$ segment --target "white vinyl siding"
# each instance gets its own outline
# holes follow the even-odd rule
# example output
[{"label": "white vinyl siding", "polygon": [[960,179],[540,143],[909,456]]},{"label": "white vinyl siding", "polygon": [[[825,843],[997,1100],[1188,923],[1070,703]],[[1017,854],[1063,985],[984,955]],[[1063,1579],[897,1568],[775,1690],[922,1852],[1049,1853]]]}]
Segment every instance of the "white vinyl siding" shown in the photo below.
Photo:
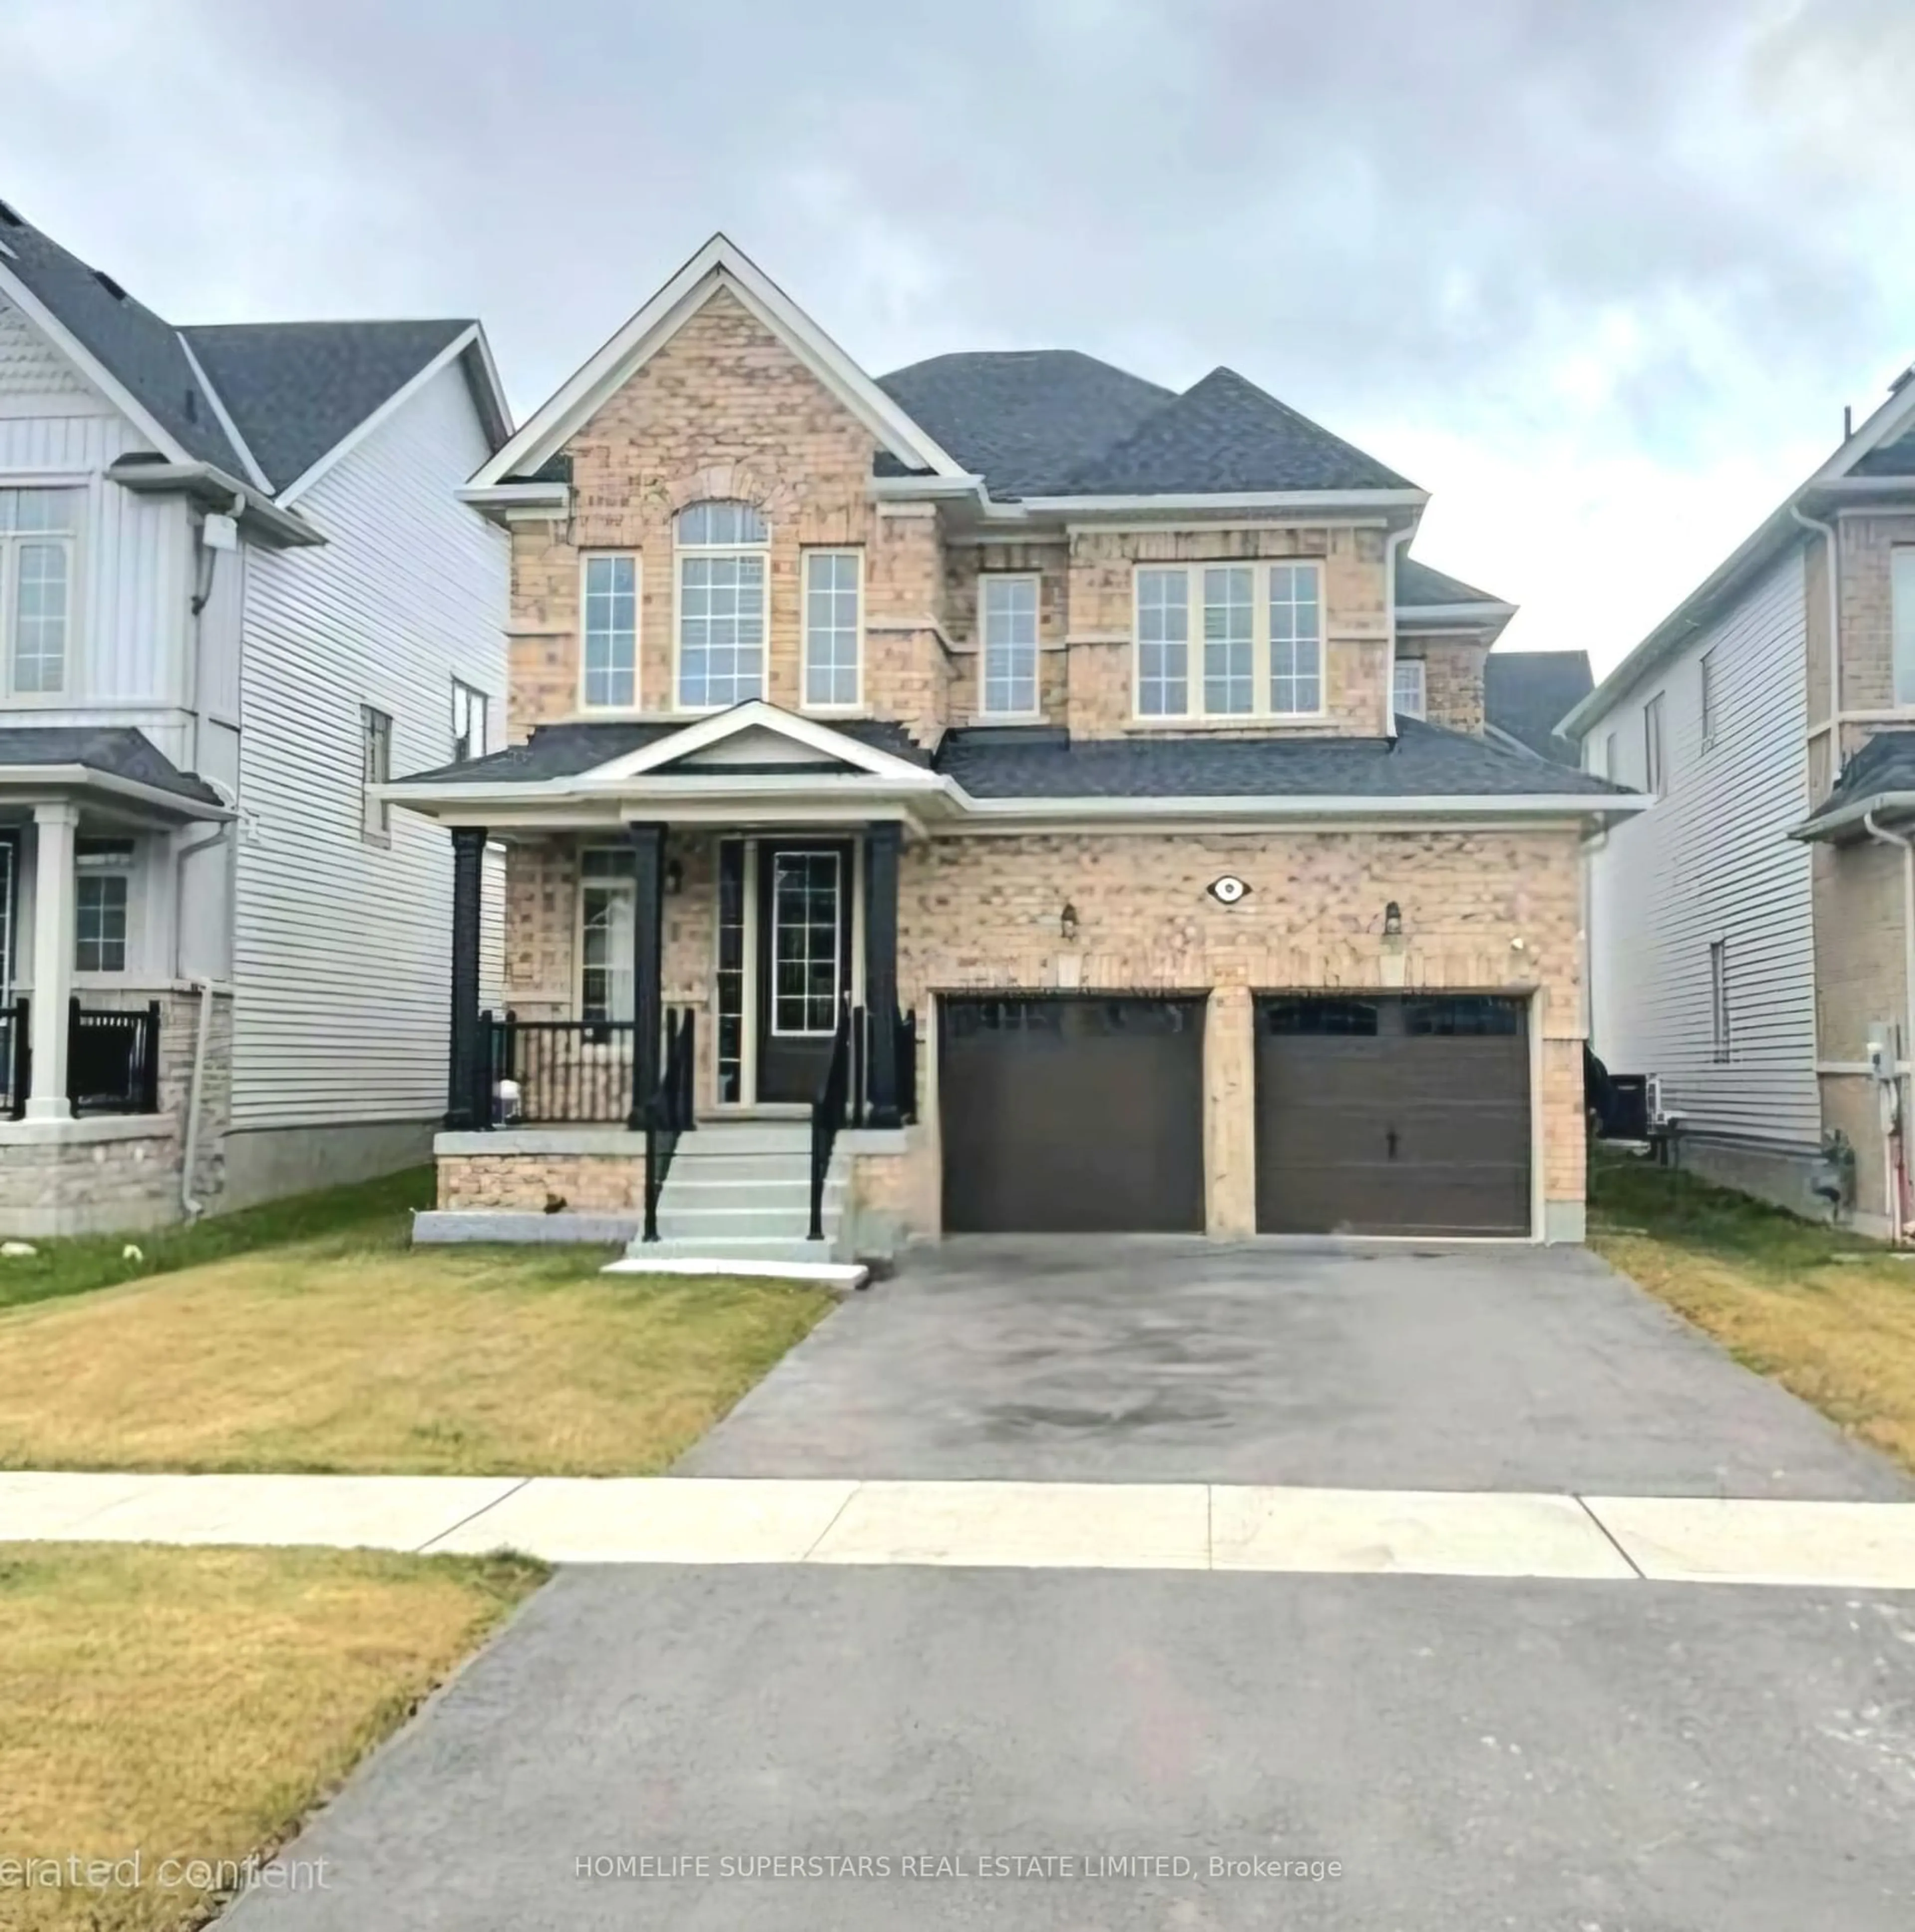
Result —
[{"label": "white vinyl siding", "polygon": [[[1611,778],[1639,788],[1646,779],[1646,700],[1660,698],[1664,796],[1652,809],[1613,828],[1590,854],[1591,1007],[1593,1047],[1613,1072],[1661,1075],[1665,1105],[1683,1114],[1688,1129],[1803,1148],[1818,1141],[1810,850],[1785,836],[1803,818],[1806,799],[1805,611],[1802,560],[1793,552],[1647,686],[1625,696],[1593,728],[1595,740],[1612,747]],[[1709,653],[1715,748],[1702,757],[1700,658]]]},{"label": "white vinyl siding", "polygon": [[[362,705],[392,716],[392,769],[398,777],[446,763],[449,692],[455,677],[502,704],[506,676],[499,620],[508,590],[506,539],[453,495],[488,453],[461,368],[448,367],[313,488],[300,506],[329,538],[325,547],[248,557],[238,863],[232,1112],[239,1129],[434,1120],[444,1109],[452,867],[447,832],[416,814],[393,809],[388,844],[363,838]],[[488,854],[482,944],[482,1000],[496,1004],[500,980],[499,865]]]}]

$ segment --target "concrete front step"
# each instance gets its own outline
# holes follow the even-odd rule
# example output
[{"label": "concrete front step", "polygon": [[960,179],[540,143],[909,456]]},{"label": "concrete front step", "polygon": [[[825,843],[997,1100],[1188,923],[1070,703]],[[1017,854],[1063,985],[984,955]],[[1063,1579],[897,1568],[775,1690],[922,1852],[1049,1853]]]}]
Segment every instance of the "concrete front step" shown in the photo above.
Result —
[{"label": "concrete front step", "polygon": [[[725,1240],[737,1238],[803,1238],[809,1223],[809,1207],[717,1209],[674,1207],[661,1203],[658,1222],[662,1238]],[[841,1216],[828,1208],[823,1218],[827,1236],[834,1233]]]},{"label": "concrete front step", "polygon": [[693,1154],[789,1154],[809,1159],[811,1142],[809,1123],[715,1121],[701,1123],[679,1138],[676,1159]]},{"label": "concrete front step", "polygon": [[725,1260],[811,1262],[839,1258],[830,1230],[823,1242],[778,1235],[707,1237],[698,1238],[665,1235],[662,1231],[659,1241],[650,1244],[636,1238],[628,1243],[625,1254],[631,1261],[698,1259],[711,1261],[714,1272],[722,1273]]}]

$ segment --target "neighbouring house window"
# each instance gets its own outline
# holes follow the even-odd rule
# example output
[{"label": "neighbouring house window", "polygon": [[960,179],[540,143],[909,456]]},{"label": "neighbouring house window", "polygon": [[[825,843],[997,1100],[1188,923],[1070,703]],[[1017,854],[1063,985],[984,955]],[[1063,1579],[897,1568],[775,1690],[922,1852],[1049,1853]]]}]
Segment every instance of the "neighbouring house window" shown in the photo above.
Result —
[{"label": "neighbouring house window", "polygon": [[1427,716],[1427,666],[1424,659],[1400,658],[1395,661],[1393,678],[1393,711],[1397,717],[1406,716],[1421,719]]},{"label": "neighbouring house window", "polygon": [[679,513],[676,526],[678,610],[677,706],[686,710],[715,710],[763,696],[768,573],[769,527],[757,509],[742,502],[713,501],[691,505]]},{"label": "neighbouring house window", "polygon": [[[1323,708],[1323,624],[1319,566],[1309,561],[1140,567],[1135,574],[1136,712],[1144,717],[1316,717]],[[1191,610],[1200,610],[1202,655],[1199,676],[1190,674]]]},{"label": "neighbouring house window", "polygon": [[832,1034],[837,1026],[840,988],[840,854],[835,851],[779,851],[776,855],[771,898],[773,996],[772,1031],[779,1036]]},{"label": "neighbouring house window", "polygon": [[488,700],[486,694],[455,678],[452,686],[452,763],[461,764],[485,756],[488,747]]},{"label": "neighbouring house window", "polygon": [[362,836],[368,840],[383,843],[390,837],[390,807],[374,788],[389,783],[392,773],[392,740],[393,722],[391,715],[371,706],[361,706],[363,800]]},{"label": "neighbouring house window", "polygon": [[1915,547],[1903,547],[1891,550],[1891,602],[1892,608],[1893,699],[1898,706],[1915,707]]},{"label": "neighbouring house window", "polygon": [[805,557],[804,701],[808,708],[855,708],[860,699],[860,602],[861,554],[854,551],[811,551]]},{"label": "neighbouring house window", "polygon": [[122,974],[127,968],[129,890],[134,856],[134,843],[130,839],[81,838],[76,845],[75,970],[91,974]]},{"label": "neighbouring house window", "polygon": [[980,713],[989,716],[1029,717],[1037,713],[1039,580],[1035,576],[984,574],[979,580],[980,639],[982,652]]},{"label": "neighbouring house window", "polygon": [[1731,1031],[1725,941],[1712,941],[1709,949],[1712,1010],[1712,1058],[1717,1063],[1727,1063],[1731,1057]]},{"label": "neighbouring house window", "polygon": [[633,944],[636,886],[630,851],[622,848],[588,848],[581,854],[580,1018],[587,1022],[629,1022],[633,1014]]},{"label": "neighbouring house window", "polygon": [[74,563],[79,492],[71,489],[0,489],[0,639],[8,693],[16,696],[59,694],[66,690],[75,572]]},{"label": "neighbouring house window", "polygon": [[1665,777],[1663,695],[1658,693],[1647,701],[1643,714],[1645,760],[1644,773],[1645,789],[1651,794],[1659,798],[1663,794]]},{"label": "neighbouring house window", "polygon": [[638,559],[630,554],[594,554],[587,555],[583,563],[583,704],[586,708],[631,708],[637,703],[637,656],[638,620]]},{"label": "neighbouring house window", "polygon": [[1717,698],[1715,652],[1713,650],[1704,652],[1699,662],[1699,694],[1701,742],[1705,748],[1712,743],[1715,736],[1718,722]]}]

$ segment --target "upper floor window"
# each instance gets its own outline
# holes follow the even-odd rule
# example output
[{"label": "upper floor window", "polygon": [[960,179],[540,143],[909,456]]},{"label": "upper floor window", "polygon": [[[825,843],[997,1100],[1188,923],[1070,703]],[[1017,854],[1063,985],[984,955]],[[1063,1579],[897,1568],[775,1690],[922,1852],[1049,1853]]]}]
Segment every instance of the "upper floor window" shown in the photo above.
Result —
[{"label": "upper floor window", "polygon": [[1393,710],[1395,716],[1421,719],[1427,716],[1427,664],[1422,658],[1399,658],[1395,661],[1393,676]]},{"label": "upper floor window", "polygon": [[985,574],[980,578],[979,598],[981,657],[980,715],[1007,718],[1029,718],[1038,715],[1039,580],[1034,575]]},{"label": "upper floor window", "polygon": [[1698,668],[1700,740],[1704,749],[1711,745],[1716,735],[1718,724],[1718,686],[1715,651],[1712,649],[1702,654]]},{"label": "upper floor window", "polygon": [[485,756],[488,748],[488,702],[487,694],[455,678],[452,683],[452,763],[460,764]]},{"label": "upper floor window", "polygon": [[1659,798],[1664,791],[1665,776],[1663,694],[1659,692],[1646,702],[1643,716],[1644,744],[1644,789],[1651,794]]},{"label": "upper floor window", "polygon": [[389,783],[392,773],[392,746],[393,720],[390,714],[369,705],[361,705],[361,726],[362,776],[362,835],[368,842],[383,843],[389,838],[390,807],[373,788]]},{"label": "upper floor window", "polygon": [[0,490],[0,647],[4,652],[7,691],[12,695],[57,694],[66,690],[73,599],[78,493],[71,489]]},{"label": "upper floor window", "polygon": [[75,849],[75,970],[85,973],[122,973],[127,969],[130,884],[134,862],[135,845],[131,838],[81,838]]},{"label": "upper floor window", "polygon": [[[1136,710],[1139,716],[1157,717],[1316,717],[1323,713],[1323,623],[1320,566],[1313,561],[1139,567],[1136,575]],[[1193,632],[1201,640],[1201,656],[1193,663]]]},{"label": "upper floor window", "polygon": [[1892,638],[1892,688],[1894,704],[1898,707],[1915,708],[1915,547],[1898,547],[1891,551],[1891,597]]},{"label": "upper floor window", "polygon": [[855,708],[860,702],[861,620],[860,604],[862,556],[857,551],[808,551],[804,561],[804,703],[808,708]]},{"label": "upper floor window", "polygon": [[638,560],[630,554],[587,554],[582,565],[582,701],[586,708],[631,708],[637,702],[637,657],[638,625]]},{"label": "upper floor window", "polygon": [[688,506],[677,518],[677,704],[682,710],[716,710],[763,696],[767,616],[769,528],[755,507],[740,502],[710,501]]}]

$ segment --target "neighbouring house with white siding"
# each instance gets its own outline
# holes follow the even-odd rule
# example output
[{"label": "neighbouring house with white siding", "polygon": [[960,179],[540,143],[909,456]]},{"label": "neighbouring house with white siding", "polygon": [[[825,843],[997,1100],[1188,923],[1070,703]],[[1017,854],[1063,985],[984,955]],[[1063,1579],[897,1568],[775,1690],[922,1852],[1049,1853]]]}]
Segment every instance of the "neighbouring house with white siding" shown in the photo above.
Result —
[{"label": "neighbouring house with white siding", "polygon": [[[485,753],[504,743],[506,541],[454,494],[509,434],[509,416],[481,329],[471,320],[173,326],[0,203],[0,1233],[48,1234],[155,1225],[422,1160],[445,1107],[452,868],[446,834],[382,803],[374,788],[395,770]],[[500,892],[494,872],[483,952],[499,976]]]},{"label": "neighbouring house with white siding", "polygon": [[1906,1135],[1915,968],[1915,862],[1907,839],[1915,826],[1915,385],[1903,380],[1884,405],[1564,720],[1588,770],[1652,791],[1658,802],[1592,841],[1587,870],[1591,1046],[1612,1072],[1653,1075],[1684,1166],[1802,1211],[1820,1211],[1839,1184],[1843,1213],[1865,1232],[1897,1234],[1911,1221]]}]

